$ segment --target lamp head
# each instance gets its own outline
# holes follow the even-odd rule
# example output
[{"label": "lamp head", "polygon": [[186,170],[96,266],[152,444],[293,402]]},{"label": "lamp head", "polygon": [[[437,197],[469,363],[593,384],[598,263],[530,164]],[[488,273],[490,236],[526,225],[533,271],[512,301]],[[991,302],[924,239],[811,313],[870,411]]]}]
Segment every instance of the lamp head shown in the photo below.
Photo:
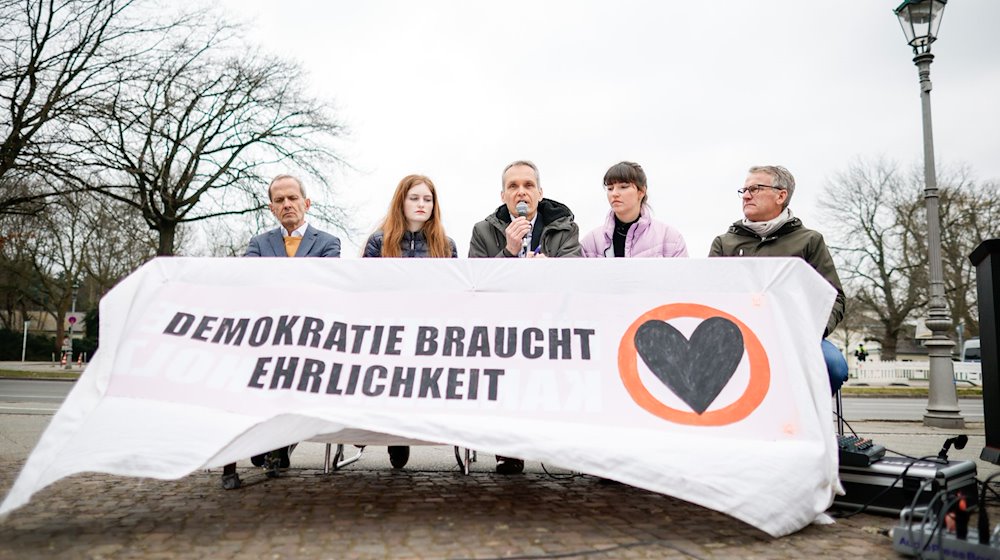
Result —
[{"label": "lamp head", "polygon": [[908,43],[916,55],[930,53],[931,45],[936,39],[947,0],[904,0],[894,11],[899,20]]}]

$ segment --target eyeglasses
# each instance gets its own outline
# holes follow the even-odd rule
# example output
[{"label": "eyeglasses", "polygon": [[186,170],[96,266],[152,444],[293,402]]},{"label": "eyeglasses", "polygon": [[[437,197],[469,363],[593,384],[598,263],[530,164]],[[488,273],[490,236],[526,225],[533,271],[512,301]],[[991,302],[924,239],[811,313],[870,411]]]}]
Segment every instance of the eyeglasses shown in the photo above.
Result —
[{"label": "eyeglasses", "polygon": [[767,185],[757,184],[753,184],[744,188],[738,189],[737,192],[741,197],[745,193],[749,192],[752,197],[756,195],[761,189],[766,188],[777,190],[785,190],[784,188]]}]

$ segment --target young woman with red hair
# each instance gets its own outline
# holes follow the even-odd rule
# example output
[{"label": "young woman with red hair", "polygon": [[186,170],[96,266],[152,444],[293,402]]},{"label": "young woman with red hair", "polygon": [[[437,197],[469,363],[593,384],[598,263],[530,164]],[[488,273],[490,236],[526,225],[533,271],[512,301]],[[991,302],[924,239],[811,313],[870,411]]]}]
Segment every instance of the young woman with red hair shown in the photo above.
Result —
[{"label": "young woman with red hair", "polygon": [[[385,218],[378,230],[369,237],[362,256],[369,257],[457,258],[457,250],[454,241],[446,235],[441,219],[441,213],[434,184],[428,177],[420,175],[409,175],[401,180],[397,187]],[[391,465],[398,469],[404,467],[409,457],[409,446],[388,446]]]},{"label": "young woman with red hair", "polygon": [[395,192],[386,216],[378,230],[369,237],[362,257],[453,257],[458,257],[454,241],[446,235],[440,216],[440,210],[435,187],[430,179],[421,175],[409,175],[401,180]]}]

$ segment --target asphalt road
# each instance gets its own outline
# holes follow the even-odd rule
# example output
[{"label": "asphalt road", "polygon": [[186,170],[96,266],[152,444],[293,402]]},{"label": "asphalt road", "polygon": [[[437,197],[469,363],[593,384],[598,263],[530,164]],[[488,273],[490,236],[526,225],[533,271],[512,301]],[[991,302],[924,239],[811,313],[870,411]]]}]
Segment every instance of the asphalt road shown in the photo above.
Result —
[{"label": "asphalt road", "polygon": [[0,379],[0,414],[9,413],[32,414],[52,414],[57,410],[74,385],[72,381],[53,381],[22,379]]},{"label": "asphalt road", "polygon": [[[0,413],[25,413],[48,414],[54,413],[73,386],[74,382],[21,379],[0,379]],[[866,420],[921,421],[927,405],[926,399],[894,398],[844,398],[844,416],[849,421]],[[982,422],[984,413],[982,399],[959,399],[960,414],[969,422]]]},{"label": "asphalt road", "polygon": [[[844,398],[844,416],[848,421],[857,420],[922,421],[927,405],[927,399],[895,398]],[[983,422],[984,418],[983,399],[959,399],[959,405],[960,413],[967,422]]]}]

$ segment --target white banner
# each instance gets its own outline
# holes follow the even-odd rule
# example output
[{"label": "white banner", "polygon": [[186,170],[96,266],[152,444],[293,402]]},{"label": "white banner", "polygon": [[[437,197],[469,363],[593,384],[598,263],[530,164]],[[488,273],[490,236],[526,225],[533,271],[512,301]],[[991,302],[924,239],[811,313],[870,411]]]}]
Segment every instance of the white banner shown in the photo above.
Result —
[{"label": "white banner", "polygon": [[839,486],[830,392],[819,344],[835,291],[800,259],[441,259],[164,259],[150,262],[113,290],[101,303],[101,348],[35,448],[0,510],[0,514],[25,504],[34,492],[63,477],[84,471],[173,479],[309,438],[365,433],[386,443],[402,438],[453,445],[552,464],[681,498],[731,515],[776,536],[793,532],[821,517]]}]

